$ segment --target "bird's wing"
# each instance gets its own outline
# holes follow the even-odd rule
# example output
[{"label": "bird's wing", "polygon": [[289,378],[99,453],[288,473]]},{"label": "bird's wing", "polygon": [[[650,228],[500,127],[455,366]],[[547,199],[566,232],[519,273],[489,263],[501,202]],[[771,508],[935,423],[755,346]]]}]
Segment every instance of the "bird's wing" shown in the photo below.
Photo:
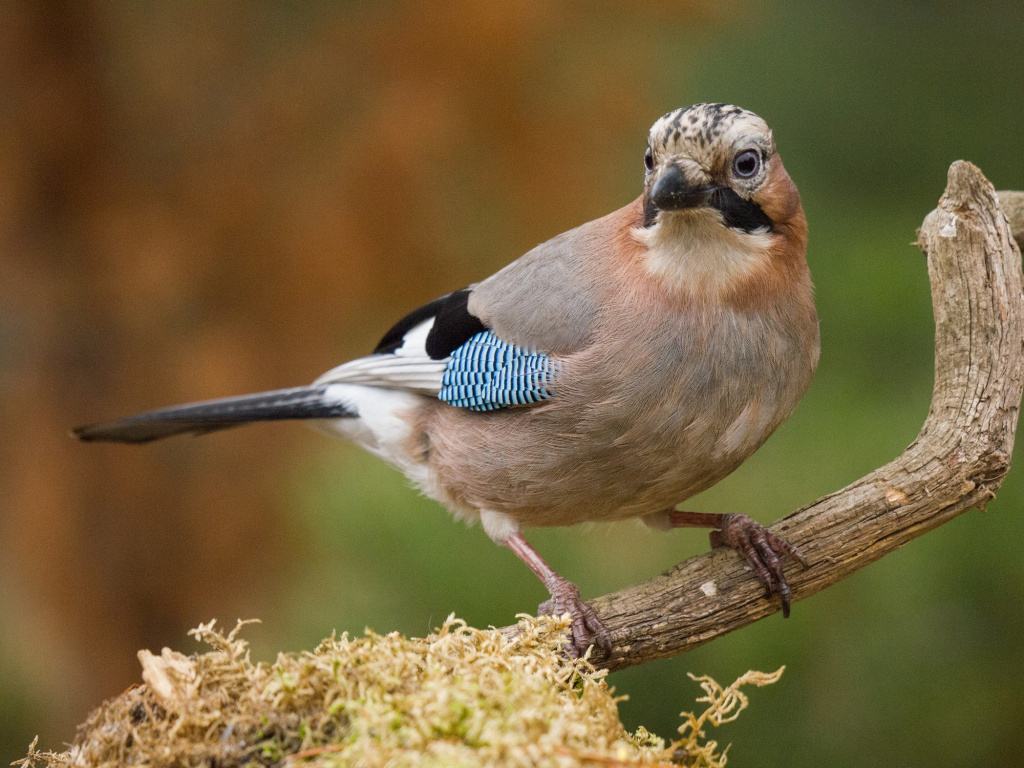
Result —
[{"label": "bird's wing", "polygon": [[614,221],[606,217],[568,231],[538,246],[474,287],[469,300],[468,309],[504,340],[517,345],[556,354],[570,354],[589,344],[600,304],[601,265],[609,259],[609,247]]},{"label": "bird's wing", "polygon": [[482,411],[534,403],[551,398],[559,359],[589,346],[610,275],[607,266],[615,257],[614,246],[623,232],[643,219],[638,200],[622,209],[550,239],[482,282],[439,298],[406,316],[385,334],[372,355],[342,365],[324,374],[316,383],[352,383],[409,391],[437,397],[456,406]]},{"label": "bird's wing", "polygon": [[550,399],[552,383],[558,368],[557,362],[545,353],[505,342],[467,308],[474,288],[466,288],[444,296],[407,315],[386,333],[370,356],[354,360],[332,369],[316,380],[315,386],[335,383],[356,384],[408,391],[435,397],[454,406],[479,411],[485,411],[530,404]]}]

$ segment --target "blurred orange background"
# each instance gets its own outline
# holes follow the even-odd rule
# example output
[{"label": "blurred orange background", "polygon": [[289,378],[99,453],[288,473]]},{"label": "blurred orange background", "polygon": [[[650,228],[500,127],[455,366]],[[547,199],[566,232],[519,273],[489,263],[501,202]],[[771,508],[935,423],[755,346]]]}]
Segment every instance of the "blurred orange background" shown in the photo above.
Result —
[{"label": "blurred orange background", "polygon": [[[408,309],[483,276],[546,237],[618,206],[609,159],[625,142],[643,150],[644,125],[656,111],[643,39],[665,23],[709,23],[725,11],[686,5],[660,7],[626,37],[616,33],[617,4],[463,2],[328,3],[315,6],[21,2],[0,8],[0,65],[7,81],[0,149],[0,234],[3,244],[4,367],[2,544],[14,621],[4,621],[6,638],[63,732],[93,704],[138,679],[134,649],[172,642],[199,617],[234,615],[238,602],[255,606],[301,549],[275,491],[277,468],[306,435],[295,431],[133,450],[84,448],[67,438],[69,426],[131,409],[307,382],[337,361],[367,351],[387,326]],[[561,80],[539,93],[534,81],[553,74]]]},{"label": "blurred orange background", "polygon": [[[639,193],[647,128],[664,111],[700,100],[738,101],[768,118],[807,203],[826,350],[816,391],[765,458],[705,507],[765,504],[756,514],[766,522],[856,477],[909,443],[927,408],[931,348],[926,277],[913,256],[871,274],[876,245],[902,249],[940,193],[947,163],[967,151],[1000,186],[1024,187],[1020,10],[1000,3],[967,17],[930,2],[891,17],[889,7],[841,3],[768,4],[736,2],[515,2],[398,0],[302,4],[12,1],[0,6],[0,688],[0,756],[19,757],[35,732],[56,749],[95,704],[138,681],[137,648],[190,647],[184,631],[209,618],[268,618],[255,640],[266,653],[340,629],[427,632],[450,609],[478,622],[503,624],[544,596],[527,590],[515,604],[475,583],[475,573],[499,557],[490,544],[431,511],[426,556],[403,548],[350,572],[318,607],[319,575],[372,546],[380,531],[319,529],[304,489],[309,479],[328,496],[354,498],[361,481],[397,489],[402,482],[302,429],[267,427],[135,448],[79,445],[66,434],[71,426],[172,403],[303,384],[341,361],[367,352],[391,322],[421,303],[486,276],[540,241],[625,204]],[[594,565],[585,595],[644,577],[708,545],[695,535],[684,546],[630,532],[619,542],[570,533],[550,546],[564,553],[592,541],[606,562],[630,545],[637,573]],[[445,558],[450,539],[454,576],[432,581],[437,609],[408,612],[422,558]],[[693,698],[683,686],[658,700],[648,675],[622,679],[625,691],[672,717]],[[826,604],[854,618],[857,611],[825,595],[789,627],[811,653]],[[864,724],[811,753],[839,764],[871,728]],[[935,41],[958,40],[973,66],[940,73]],[[1024,617],[1003,628],[993,678],[1005,677]],[[998,720],[984,742],[992,759],[1013,757],[1013,743]],[[395,522],[429,504],[394,490]],[[775,703],[752,734],[770,733],[772,718],[803,718]],[[846,597],[866,610],[881,587],[877,579]],[[1001,701],[1008,723],[1024,711],[1020,690]],[[1000,571],[1003,590],[1024,582],[1016,564]],[[881,739],[878,759],[905,757],[897,742]],[[961,78],[945,102],[932,78]],[[392,614],[357,611],[357,607],[396,599]],[[382,580],[364,598],[357,570]],[[1022,529],[979,525],[1010,542]],[[801,737],[790,734],[777,749],[800,752]],[[924,743],[935,721],[914,720]],[[335,467],[352,485],[322,480]],[[828,671],[805,687],[831,685]]]}]

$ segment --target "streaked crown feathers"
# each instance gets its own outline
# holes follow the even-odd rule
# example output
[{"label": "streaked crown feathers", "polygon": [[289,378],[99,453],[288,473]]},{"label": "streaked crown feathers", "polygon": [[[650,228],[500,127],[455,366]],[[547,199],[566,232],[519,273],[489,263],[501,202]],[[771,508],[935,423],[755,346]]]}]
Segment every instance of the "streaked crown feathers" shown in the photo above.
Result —
[{"label": "streaked crown feathers", "polygon": [[682,154],[698,163],[709,175],[736,151],[749,148],[760,149],[765,160],[776,152],[772,133],[766,122],[756,114],[737,106],[719,103],[701,103],[669,112],[654,123],[649,134],[649,142],[656,165]]}]

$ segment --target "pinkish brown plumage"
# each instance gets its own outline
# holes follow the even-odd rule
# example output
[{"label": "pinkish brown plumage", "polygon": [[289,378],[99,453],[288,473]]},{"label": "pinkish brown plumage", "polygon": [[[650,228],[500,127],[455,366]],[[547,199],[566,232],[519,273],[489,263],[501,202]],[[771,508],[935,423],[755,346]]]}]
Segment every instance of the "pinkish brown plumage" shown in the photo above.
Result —
[{"label": "pinkish brown plumage", "polygon": [[493,540],[510,548],[544,581],[553,598],[543,609],[572,614],[575,653],[592,641],[609,647],[608,633],[572,583],[555,573],[523,539],[522,529],[639,517],[656,528],[703,526],[713,528],[712,543],[737,549],[789,614],[789,591],[779,558],[801,554],[744,515],[705,515],[675,510],[677,504],[719,481],[751,455],[790,414],[809,385],[819,355],[818,325],[806,261],[806,223],[797,191],[779,158],[771,132],[759,116],[730,105],[702,104],[664,115],[651,129],[643,194],[624,208],[547,241],[486,280],[442,298],[409,315],[387,333],[372,355],[336,367],[308,387],[181,406],[75,430],[81,439],[142,442],[182,432],[200,433],[251,421],[290,418],[311,419],[400,467],[413,482],[464,520],[479,521]]}]

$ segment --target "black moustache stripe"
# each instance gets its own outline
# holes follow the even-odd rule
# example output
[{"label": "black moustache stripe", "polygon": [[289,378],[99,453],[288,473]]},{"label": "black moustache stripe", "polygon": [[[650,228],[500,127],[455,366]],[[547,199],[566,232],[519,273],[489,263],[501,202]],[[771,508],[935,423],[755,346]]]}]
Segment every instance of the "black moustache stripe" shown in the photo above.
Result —
[{"label": "black moustache stripe", "polygon": [[[729,227],[748,233],[764,228],[770,232],[774,230],[773,223],[760,206],[752,201],[744,199],[728,187],[716,186],[709,194],[707,205],[719,211],[722,215],[724,224]],[[654,225],[658,219],[659,210],[647,195],[643,203],[643,227],[648,228]]]},{"label": "black moustache stripe", "polygon": [[654,204],[648,193],[644,198],[643,205],[643,211],[644,215],[643,222],[643,228],[648,228],[654,225],[658,218],[659,209]]},{"label": "black moustache stripe", "polygon": [[721,186],[717,186],[710,194],[708,204],[721,212],[725,226],[749,233],[762,228],[772,231],[773,227],[772,221],[758,204],[743,198],[730,188]]}]

